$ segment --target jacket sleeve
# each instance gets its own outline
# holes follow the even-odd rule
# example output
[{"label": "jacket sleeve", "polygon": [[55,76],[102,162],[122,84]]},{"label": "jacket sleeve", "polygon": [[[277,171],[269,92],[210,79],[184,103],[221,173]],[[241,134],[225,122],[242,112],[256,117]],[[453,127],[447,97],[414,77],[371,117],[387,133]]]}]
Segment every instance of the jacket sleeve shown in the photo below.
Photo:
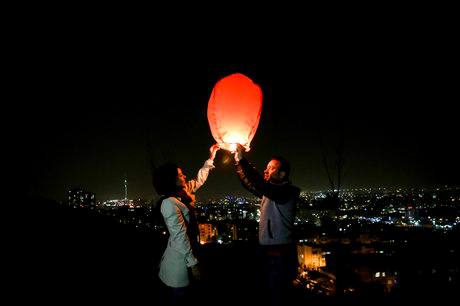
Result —
[{"label": "jacket sleeve", "polygon": [[297,187],[292,186],[290,183],[276,184],[271,183],[264,180],[263,176],[243,157],[236,165],[237,169],[237,173],[244,187],[254,194],[259,197],[265,196],[270,199],[274,201],[278,204],[284,204],[294,197],[298,196],[299,192]]},{"label": "jacket sleeve", "polygon": [[206,181],[208,177],[210,170],[214,169],[215,167],[212,159],[207,159],[201,169],[198,171],[196,179],[193,179],[187,182],[187,184],[186,188],[189,193],[194,194]]},{"label": "jacket sleeve", "polygon": [[198,261],[193,254],[189,238],[187,234],[187,228],[185,220],[181,210],[178,205],[181,205],[179,201],[175,198],[169,197],[171,198],[165,199],[161,207],[161,212],[163,216],[170,235],[169,242],[169,246],[184,256],[187,267],[195,266],[198,262]]},{"label": "jacket sleeve", "polygon": [[250,192],[256,196],[260,198],[264,195],[255,187],[254,182],[258,180],[264,178],[260,174],[247,160],[243,158],[238,162],[236,164],[236,172],[240,181],[244,188],[245,188]]}]

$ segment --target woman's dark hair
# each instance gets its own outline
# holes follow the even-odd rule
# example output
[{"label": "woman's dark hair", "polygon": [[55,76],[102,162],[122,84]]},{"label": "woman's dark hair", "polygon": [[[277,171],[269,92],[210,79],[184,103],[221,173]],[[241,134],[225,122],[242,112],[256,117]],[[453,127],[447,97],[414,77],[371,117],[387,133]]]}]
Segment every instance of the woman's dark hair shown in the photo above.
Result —
[{"label": "woman's dark hair", "polygon": [[153,169],[152,177],[153,185],[158,195],[164,195],[169,196],[175,193],[182,188],[176,184],[178,173],[178,167],[176,163],[168,162],[158,167]]}]

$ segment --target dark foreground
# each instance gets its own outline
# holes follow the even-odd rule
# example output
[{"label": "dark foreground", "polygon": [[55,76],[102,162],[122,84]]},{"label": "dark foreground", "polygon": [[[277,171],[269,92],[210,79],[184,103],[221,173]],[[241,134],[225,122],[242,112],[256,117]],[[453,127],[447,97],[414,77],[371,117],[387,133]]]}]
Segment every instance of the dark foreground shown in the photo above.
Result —
[{"label": "dark foreground", "polygon": [[[23,204],[21,208],[10,211],[3,217],[7,219],[5,232],[3,266],[6,273],[4,291],[15,304],[38,304],[101,303],[105,305],[112,303],[125,303],[131,305],[161,305],[164,289],[156,278],[155,263],[162,250],[153,234],[136,230],[118,224],[112,219],[91,214],[87,212],[67,209],[52,202],[42,201],[34,201]],[[190,305],[259,305],[265,303],[259,275],[258,265],[257,246],[253,243],[238,243],[230,246],[218,245],[206,245],[203,249],[204,279],[194,287],[195,299]],[[301,305],[360,305],[377,304],[400,305],[430,300],[436,301],[441,305],[446,304],[449,299],[455,298],[454,289],[442,291],[421,287],[417,284],[406,288],[404,292],[390,296],[376,296],[369,292],[356,297],[324,296],[316,296],[300,290],[293,292],[290,304]]]}]

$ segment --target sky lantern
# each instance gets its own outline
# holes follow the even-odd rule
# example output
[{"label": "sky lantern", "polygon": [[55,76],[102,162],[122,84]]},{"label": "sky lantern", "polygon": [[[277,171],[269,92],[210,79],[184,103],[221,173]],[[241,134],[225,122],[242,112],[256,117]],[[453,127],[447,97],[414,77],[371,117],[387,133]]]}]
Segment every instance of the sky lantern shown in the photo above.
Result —
[{"label": "sky lantern", "polygon": [[262,107],[262,93],[261,88],[246,76],[240,73],[235,73],[223,78],[216,83],[209,99],[207,115],[212,135],[221,148],[233,151],[238,143],[244,146],[247,152],[250,150],[250,144],[256,132],[259,123]]}]

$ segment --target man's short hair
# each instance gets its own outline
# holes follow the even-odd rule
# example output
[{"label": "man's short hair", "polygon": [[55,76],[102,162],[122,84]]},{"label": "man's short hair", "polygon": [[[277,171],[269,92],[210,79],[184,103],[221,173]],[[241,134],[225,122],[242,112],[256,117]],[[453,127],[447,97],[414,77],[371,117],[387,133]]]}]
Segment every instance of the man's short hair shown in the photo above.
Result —
[{"label": "man's short hair", "polygon": [[283,157],[279,155],[272,155],[271,159],[280,162],[281,165],[279,170],[280,172],[283,171],[285,172],[285,179],[288,180],[289,178],[290,173],[291,169],[290,162],[286,159]]}]

